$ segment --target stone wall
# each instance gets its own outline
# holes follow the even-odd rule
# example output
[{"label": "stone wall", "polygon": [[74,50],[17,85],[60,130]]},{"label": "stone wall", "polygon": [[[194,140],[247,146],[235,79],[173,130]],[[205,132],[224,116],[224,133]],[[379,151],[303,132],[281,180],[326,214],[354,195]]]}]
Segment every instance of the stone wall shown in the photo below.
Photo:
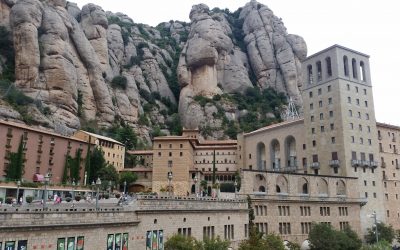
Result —
[{"label": "stone wall", "polygon": [[50,205],[47,211],[43,211],[40,207],[31,206],[17,207],[2,206],[0,216],[0,241],[11,241],[28,240],[28,249],[55,249],[58,238],[63,238],[83,236],[85,241],[85,249],[105,249],[107,242],[107,235],[112,234],[119,234],[128,233],[128,241],[129,249],[134,250],[145,249],[147,231],[156,230],[164,230],[164,242],[169,237],[177,233],[179,229],[190,230],[190,234],[199,240],[203,240],[203,227],[214,226],[215,236],[225,237],[225,225],[234,225],[234,237],[231,241],[233,247],[237,246],[238,242],[244,239],[244,225],[248,220],[247,202],[243,201],[204,199],[172,199],[152,197],[139,197],[134,202],[128,205],[120,206],[113,204],[100,204],[100,211],[95,211],[94,206],[83,205],[73,208],[68,204]]}]

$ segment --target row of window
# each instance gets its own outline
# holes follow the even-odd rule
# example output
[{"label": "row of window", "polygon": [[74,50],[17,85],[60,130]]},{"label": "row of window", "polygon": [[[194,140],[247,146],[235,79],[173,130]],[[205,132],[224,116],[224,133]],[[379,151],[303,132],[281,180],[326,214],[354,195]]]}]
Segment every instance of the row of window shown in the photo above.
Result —
[{"label": "row of window", "polygon": [[[353,117],[353,110],[349,109],[348,112],[349,117]],[[358,111],[357,114],[357,118],[362,119],[362,115],[360,111]],[[368,113],[365,113],[365,119],[368,120],[370,119],[370,117]]]},{"label": "row of window", "polygon": [[[202,152],[198,153],[196,152],[195,155],[197,155],[195,156],[200,155],[200,156],[204,154]],[[207,152],[203,155],[211,155],[212,157],[213,153],[210,152],[210,154]],[[232,155],[235,155],[236,153],[237,152],[232,152]],[[220,155],[220,153],[218,152],[216,152],[216,155]],[[225,152],[222,152],[221,155],[225,155]],[[231,152],[228,152],[227,155],[231,155]]]},{"label": "row of window", "polygon": [[[358,106],[360,106],[360,99],[358,98],[355,99],[355,104]],[[352,104],[352,100],[351,97],[347,97],[347,102],[350,104]],[[368,101],[364,101],[364,106],[367,107],[368,107]]]},{"label": "row of window", "polygon": [[[235,163],[237,162],[233,160],[232,162],[232,160],[224,159],[224,161],[221,160],[221,161],[216,160],[216,163],[222,163],[220,164],[225,163],[225,164],[228,163]],[[207,160],[206,162],[206,159],[203,159],[203,161],[195,161],[196,164],[203,164],[212,163],[212,161]]]},{"label": "row of window", "polygon": [[[394,132],[392,132],[388,131],[388,137],[391,138],[392,138],[392,142],[396,142],[396,137]],[[380,130],[378,130],[378,139],[381,140],[382,140],[382,134]]]},{"label": "row of window", "polygon": [[[162,148],[162,144],[158,144],[158,148],[161,149]],[[183,148],[183,144],[181,144],[180,143],[179,148]],[[169,148],[172,149],[172,144],[169,144]]]},{"label": "row of window", "polygon": [[[326,57],[325,60],[326,76],[326,78],[328,78],[332,76],[332,72],[331,59],[330,57]],[[316,70],[317,82],[318,82],[322,81],[323,77],[322,69],[322,65],[321,61],[317,61],[316,64]],[[308,83],[311,84],[315,83],[314,82],[314,76],[313,67],[311,64],[307,66]]]},{"label": "row of window", "polygon": [[[278,225],[279,234],[283,235],[287,235],[292,234],[291,225],[291,223],[287,222],[279,222]],[[309,234],[311,230],[312,224],[312,222],[301,222],[300,224],[301,230],[301,234]],[[258,231],[264,234],[268,234],[268,223],[255,223],[255,227],[259,230]],[[341,221],[343,222],[339,222],[340,230],[344,230],[345,228],[349,226],[349,222],[345,221]],[[249,233],[248,224],[245,224],[244,228],[245,230],[245,237],[249,237]],[[331,225],[331,222],[320,222],[327,224]]]},{"label": "row of window", "polygon": [[[324,120],[324,113],[320,113],[319,116],[319,120]],[[333,118],[334,114],[333,111],[329,111],[329,118]],[[313,122],[315,121],[315,119],[314,115],[311,115],[310,117],[310,121]]]},{"label": "row of window", "polygon": [[[323,107],[323,100],[319,100],[318,103],[318,107],[321,108]],[[333,101],[331,97],[329,97],[328,100],[328,105],[334,104],[333,103]],[[310,103],[310,110],[314,110],[314,103]]]},{"label": "row of window", "polygon": [[[266,216],[267,214],[267,206],[256,205],[254,208],[256,217],[257,216]],[[278,212],[279,216],[290,216],[290,206],[278,206]],[[311,216],[311,207],[309,206],[300,206],[300,216]],[[320,216],[330,216],[330,207],[320,207]],[[340,216],[348,216],[348,207],[338,207],[339,215]]]}]

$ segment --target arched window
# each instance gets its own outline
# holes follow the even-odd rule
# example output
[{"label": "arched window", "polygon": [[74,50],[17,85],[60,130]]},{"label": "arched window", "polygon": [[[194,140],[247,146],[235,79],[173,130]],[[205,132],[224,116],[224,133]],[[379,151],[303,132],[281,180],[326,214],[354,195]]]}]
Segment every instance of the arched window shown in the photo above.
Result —
[{"label": "arched window", "polygon": [[308,183],[304,183],[302,187],[302,193],[304,194],[308,194]]},{"label": "arched window", "polygon": [[323,81],[322,80],[322,66],[321,61],[317,61],[316,65],[317,69],[317,82]]},{"label": "arched window", "polygon": [[286,160],[287,164],[286,167],[291,168],[297,168],[297,164],[296,147],[296,141],[294,137],[290,135],[285,140],[285,150]]},{"label": "arched window", "polygon": [[278,140],[276,139],[274,139],[271,143],[270,149],[270,153],[271,157],[270,158],[271,160],[272,170],[279,170],[281,166],[280,157],[280,144]]},{"label": "arched window", "polygon": [[302,194],[308,194],[309,192],[308,187],[308,183],[307,179],[303,178],[300,178],[298,181],[298,192]]},{"label": "arched window", "polygon": [[366,80],[365,66],[363,61],[361,61],[360,64],[360,69],[361,81],[365,82]]},{"label": "arched window", "polygon": [[336,183],[337,185],[337,195],[346,195],[346,188],[345,184],[343,180],[341,180]]},{"label": "arched window", "polygon": [[345,76],[349,76],[348,60],[347,56],[344,56],[343,58],[344,74]]},{"label": "arched window", "polygon": [[308,65],[307,68],[308,83],[311,84],[313,84],[313,74],[312,65]]},{"label": "arched window", "polygon": [[[278,193],[288,193],[288,182],[286,178],[282,175],[281,175],[279,176],[278,176],[276,180],[277,192]],[[279,192],[278,191],[279,189]]]},{"label": "arched window", "polygon": [[328,193],[328,184],[326,180],[324,179],[319,179],[317,185],[318,189],[318,193],[321,194],[327,195]]},{"label": "arched window", "polygon": [[353,57],[352,62],[352,68],[353,78],[357,79],[358,78],[357,71],[357,64],[355,59]]},{"label": "arched window", "polygon": [[326,64],[327,76],[330,77],[332,76],[332,72],[331,59],[332,58],[328,57],[325,59]]},{"label": "arched window", "polygon": [[266,153],[265,144],[261,142],[260,141],[257,145],[257,164],[258,170],[266,170]]},{"label": "arched window", "polygon": [[264,186],[260,186],[259,188],[259,192],[265,192],[266,190]]}]

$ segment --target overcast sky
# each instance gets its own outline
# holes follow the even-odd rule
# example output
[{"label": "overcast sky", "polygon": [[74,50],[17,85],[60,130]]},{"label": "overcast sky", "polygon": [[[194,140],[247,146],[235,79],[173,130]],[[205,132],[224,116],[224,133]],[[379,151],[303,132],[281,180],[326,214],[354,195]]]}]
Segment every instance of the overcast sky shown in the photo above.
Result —
[{"label": "overcast sky", "polygon": [[[400,82],[395,75],[399,69],[400,49],[400,36],[398,26],[400,22],[400,1],[392,0],[377,1],[369,0],[337,0],[333,1],[311,0],[258,0],[271,8],[275,15],[282,18],[289,33],[300,35],[304,38],[308,46],[309,55],[335,44],[339,44],[344,46],[370,55],[371,72],[377,121],[400,126]],[[99,5],[106,11],[119,12],[125,13],[138,23],[143,23],[155,26],[160,22],[172,20],[189,21],[189,13],[192,5],[200,3],[206,3],[210,8],[218,7],[222,9],[227,8],[232,12],[245,5],[249,1],[241,0],[139,0],[70,0],[78,3],[79,7],[90,2]]]}]

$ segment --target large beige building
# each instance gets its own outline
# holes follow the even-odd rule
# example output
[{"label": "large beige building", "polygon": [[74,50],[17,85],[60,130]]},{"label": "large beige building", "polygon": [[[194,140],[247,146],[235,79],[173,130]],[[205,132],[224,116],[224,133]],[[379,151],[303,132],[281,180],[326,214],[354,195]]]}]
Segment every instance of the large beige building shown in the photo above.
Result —
[{"label": "large beige building", "polygon": [[181,136],[170,136],[154,138],[152,191],[159,192],[161,187],[168,185],[168,172],[173,172],[174,191],[178,187],[181,192],[174,192],[180,195],[189,194],[195,176],[210,182],[215,152],[215,164],[218,170],[219,179],[233,183],[235,171],[241,171],[242,185],[238,196],[251,194],[255,202],[257,227],[263,232],[277,232],[283,235],[285,239],[300,241],[306,239],[311,221],[330,223],[339,229],[349,224],[362,235],[374,222],[369,216],[376,211],[378,220],[392,224],[396,229],[400,229],[399,221],[400,211],[395,204],[398,198],[397,186],[400,180],[396,174],[399,164],[398,143],[395,139],[400,136],[398,127],[377,123],[375,117],[369,62],[369,56],[338,45],[334,45],[307,58],[303,63],[303,73],[304,81],[302,93],[303,99],[302,116],[250,132],[238,135],[237,141],[203,141],[196,131],[187,131]]},{"label": "large beige building", "polygon": [[377,181],[383,180],[383,193],[381,194],[384,198],[386,222],[392,225],[395,229],[400,229],[400,208],[399,204],[400,188],[400,156],[399,152],[400,142],[399,144],[400,136],[400,127],[381,123],[377,123],[380,158],[380,169],[377,177]]},{"label": "large beige building", "polygon": [[118,172],[124,169],[125,153],[125,147],[122,143],[115,140],[111,138],[96,134],[81,130],[79,130],[72,136],[84,141],[89,142],[99,147],[103,150],[105,159],[107,163],[115,167]]}]

